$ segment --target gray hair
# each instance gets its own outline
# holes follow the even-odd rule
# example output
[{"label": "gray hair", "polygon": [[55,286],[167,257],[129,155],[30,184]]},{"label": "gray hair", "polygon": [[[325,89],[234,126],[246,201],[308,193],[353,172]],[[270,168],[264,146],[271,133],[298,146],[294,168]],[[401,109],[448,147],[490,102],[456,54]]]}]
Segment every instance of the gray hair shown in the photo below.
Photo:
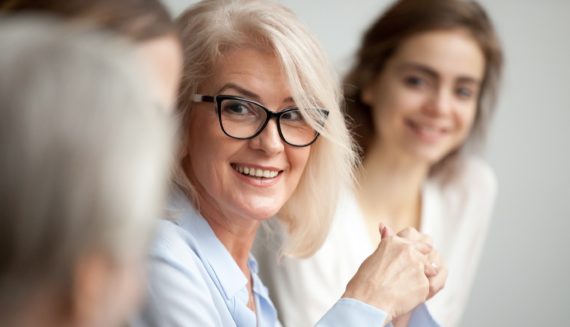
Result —
[{"label": "gray hair", "polygon": [[[288,237],[284,252],[289,255],[307,256],[315,252],[326,239],[335,209],[340,190],[352,184],[353,170],[356,159],[355,151],[342,114],[340,105],[342,98],[339,81],[326,55],[314,37],[290,10],[276,2],[259,0],[205,0],[190,8],[177,19],[182,39],[184,62],[184,68],[179,101],[179,113],[183,118],[183,126],[188,126],[187,118],[192,106],[192,98],[201,84],[210,77],[216,60],[225,52],[231,49],[249,47],[257,47],[271,50],[279,61],[286,76],[295,102],[307,120],[322,135],[311,147],[311,153],[303,175],[295,191],[279,212],[278,217],[287,229]],[[324,107],[330,112],[325,127],[321,126],[307,108]],[[175,181],[192,197],[195,191],[180,166]]]},{"label": "gray hair", "polygon": [[134,50],[116,40],[87,31],[72,31],[54,22],[40,20],[4,18],[0,25],[0,156],[0,316],[21,308],[23,303],[40,288],[48,286],[65,298],[70,287],[72,271],[80,258],[87,254],[100,253],[119,264],[135,255],[142,255],[150,239],[155,219],[159,215],[168,176],[172,146],[172,123],[163,111],[158,109],[148,94],[144,76],[137,71]]}]

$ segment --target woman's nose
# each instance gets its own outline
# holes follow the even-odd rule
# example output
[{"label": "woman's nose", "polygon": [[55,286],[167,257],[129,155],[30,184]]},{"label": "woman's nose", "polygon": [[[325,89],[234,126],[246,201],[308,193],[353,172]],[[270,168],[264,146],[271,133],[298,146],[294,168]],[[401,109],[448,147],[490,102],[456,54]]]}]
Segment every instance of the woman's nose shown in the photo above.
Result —
[{"label": "woman's nose", "polygon": [[452,112],[453,108],[453,101],[452,94],[445,90],[436,90],[433,94],[424,108],[424,112],[432,116],[443,116],[448,114]]},{"label": "woman's nose", "polygon": [[284,143],[281,138],[279,134],[277,123],[274,119],[271,119],[267,125],[261,133],[250,141],[252,148],[263,151],[270,155],[278,154],[283,151],[284,147]]}]

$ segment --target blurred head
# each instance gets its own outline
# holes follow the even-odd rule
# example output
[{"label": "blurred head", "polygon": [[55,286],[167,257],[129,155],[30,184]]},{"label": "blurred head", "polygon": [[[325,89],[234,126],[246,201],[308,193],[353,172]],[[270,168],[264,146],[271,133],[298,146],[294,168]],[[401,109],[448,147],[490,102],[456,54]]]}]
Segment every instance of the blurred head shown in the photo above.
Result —
[{"label": "blurred head", "polygon": [[[287,254],[308,255],[320,246],[328,230],[340,186],[350,179],[354,156],[350,140],[339,106],[340,93],[335,75],[321,48],[291,11],[281,5],[267,1],[202,1],[181,15],[177,22],[183,42],[184,66],[178,109],[183,121],[183,145],[177,182],[195,202],[206,217],[212,211],[238,219],[265,220],[277,214],[287,227],[290,235]],[[268,113],[281,115],[267,121]],[[239,114],[249,116],[236,123]],[[317,108],[329,111],[327,117]],[[319,137],[312,143],[315,130]]]},{"label": "blurred head", "polygon": [[90,25],[126,38],[138,46],[140,56],[143,58],[144,67],[149,75],[152,86],[151,90],[160,100],[165,108],[169,110],[173,107],[178,86],[182,61],[178,34],[169,14],[163,4],[158,0],[83,0],[79,1],[59,0],[14,0],[6,2],[3,8],[5,12],[12,14],[24,14],[37,13],[54,15],[79,25]]},{"label": "blurred head", "polygon": [[135,51],[116,40],[86,32],[66,30],[63,26],[34,18],[34,20],[21,18],[3,19],[0,26],[0,148],[0,325],[37,326],[38,321],[45,325],[64,326],[118,326],[130,314],[137,302],[142,266],[156,216],[161,205],[169,168],[169,152],[172,148],[171,125],[164,112],[160,110],[136,66]]},{"label": "blurred head", "polygon": [[502,53],[496,33],[488,16],[478,3],[470,1],[446,0],[400,0],[388,9],[366,32],[357,55],[356,63],[345,79],[348,113],[354,127],[354,132],[365,158],[373,142],[383,147],[425,162],[432,168],[442,167],[459,152],[467,141],[472,144],[482,143],[495,101],[502,64]]}]

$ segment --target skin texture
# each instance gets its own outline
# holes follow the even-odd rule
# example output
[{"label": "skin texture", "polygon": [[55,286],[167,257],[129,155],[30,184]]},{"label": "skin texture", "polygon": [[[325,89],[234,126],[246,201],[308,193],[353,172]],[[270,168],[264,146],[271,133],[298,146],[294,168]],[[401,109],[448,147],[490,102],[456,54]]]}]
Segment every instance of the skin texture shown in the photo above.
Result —
[{"label": "skin texture", "polygon": [[[197,190],[200,211],[221,241],[225,245],[246,276],[250,276],[247,260],[259,223],[275,215],[290,197],[298,184],[309,157],[311,146],[299,148],[287,145],[280,139],[275,121],[271,120],[261,134],[250,140],[239,140],[233,139],[224,134],[220,127],[214,103],[196,103],[191,110],[185,150],[187,155],[183,160],[183,168]],[[255,100],[275,112],[288,108],[294,105],[287,81],[281,70],[280,63],[272,53],[264,49],[238,48],[227,52],[215,63],[211,78],[204,82],[199,89],[199,93],[205,95],[236,95]],[[234,169],[235,165],[279,171],[278,175],[273,178],[261,179],[242,175]]]},{"label": "skin texture", "polygon": [[143,64],[148,73],[151,90],[157,98],[157,104],[169,112],[172,112],[176,101],[176,97],[182,69],[182,51],[179,41],[173,36],[167,35],[150,40],[143,43],[138,46],[139,53]]}]

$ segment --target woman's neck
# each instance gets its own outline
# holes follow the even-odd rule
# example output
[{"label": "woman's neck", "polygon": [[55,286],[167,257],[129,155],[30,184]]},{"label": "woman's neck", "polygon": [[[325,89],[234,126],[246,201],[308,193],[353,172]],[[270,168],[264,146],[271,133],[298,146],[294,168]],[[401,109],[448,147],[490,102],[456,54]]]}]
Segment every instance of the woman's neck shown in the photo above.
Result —
[{"label": "woman's neck", "polygon": [[251,272],[248,265],[249,255],[260,223],[246,217],[236,217],[225,214],[220,210],[214,207],[207,206],[201,207],[201,213],[212,229],[216,236],[228,251],[248,281],[248,290],[249,294],[247,307],[254,312],[256,311],[255,299],[253,295],[253,280]]},{"label": "woman's neck", "polygon": [[247,226],[235,224],[231,225],[226,223],[228,220],[221,221],[206,218],[210,226],[218,238],[231,255],[240,268],[244,273],[245,276],[249,278],[249,269],[248,264],[249,254],[251,250],[259,224],[258,222],[250,222]]},{"label": "woman's neck", "polygon": [[200,212],[210,226],[217,237],[228,251],[248,279],[250,275],[248,264],[249,255],[260,223],[247,217],[239,217],[223,211],[218,207],[210,204],[211,202],[204,199],[199,199],[200,207]]},{"label": "woman's neck", "polygon": [[358,174],[359,188],[357,194],[358,201],[369,226],[376,233],[378,222],[384,222],[397,231],[409,226],[419,228],[421,223],[421,190],[429,171],[429,165],[416,159],[384,149],[379,145],[373,145],[369,151]]}]

